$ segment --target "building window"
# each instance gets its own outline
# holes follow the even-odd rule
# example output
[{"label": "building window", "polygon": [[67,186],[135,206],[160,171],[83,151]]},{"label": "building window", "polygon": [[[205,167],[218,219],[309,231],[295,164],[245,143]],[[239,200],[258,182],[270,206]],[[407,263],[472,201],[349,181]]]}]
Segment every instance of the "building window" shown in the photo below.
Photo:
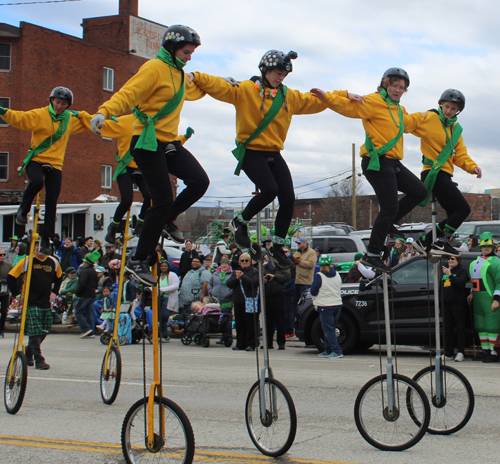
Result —
[{"label": "building window", "polygon": [[0,152],[0,182],[3,182],[8,181],[8,175],[9,171],[8,167],[9,157],[9,153],[4,152]]},{"label": "building window", "polygon": [[114,69],[110,68],[104,67],[103,74],[103,90],[113,92],[114,90]]},{"label": "building window", "polygon": [[111,189],[112,187],[112,166],[108,165],[103,165],[101,171],[101,187],[104,188]]},{"label": "building window", "polygon": [[[0,106],[7,109],[10,109],[10,98],[2,97],[0,97]],[[8,123],[0,117],[0,126],[8,126]]]},{"label": "building window", "polygon": [[11,44],[7,43],[0,43],[0,71],[10,71],[11,69]]}]

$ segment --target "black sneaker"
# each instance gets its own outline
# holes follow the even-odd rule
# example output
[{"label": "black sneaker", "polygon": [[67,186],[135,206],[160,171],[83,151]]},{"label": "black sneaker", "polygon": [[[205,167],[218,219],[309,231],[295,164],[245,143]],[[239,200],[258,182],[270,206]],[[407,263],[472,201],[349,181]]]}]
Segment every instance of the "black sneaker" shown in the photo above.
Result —
[{"label": "black sneaker", "polygon": [[141,232],[143,227],[144,221],[140,220],[138,220],[136,226],[133,231],[133,235],[136,236],[140,236]]},{"label": "black sneaker", "polygon": [[146,260],[142,261],[133,259],[131,256],[127,261],[125,269],[130,272],[134,279],[141,283],[145,285],[156,286],[157,283],[149,269],[148,261]]},{"label": "black sneaker", "polygon": [[438,240],[432,244],[428,253],[428,254],[436,256],[453,256],[457,257],[461,254],[454,248],[445,240]]},{"label": "black sneaker", "polygon": [[34,366],[34,362],[33,358],[27,358],[27,364],[29,367],[33,367]]},{"label": "black sneaker", "polygon": [[26,225],[28,221],[27,220],[27,213],[23,213],[23,212],[20,207],[17,212],[16,221],[15,219],[16,224],[21,225]]},{"label": "black sneaker", "polygon": [[233,232],[235,241],[239,245],[244,248],[251,248],[251,243],[250,238],[248,232],[248,226],[235,217],[230,223],[229,226],[230,230]]},{"label": "black sneaker", "polygon": [[285,254],[282,249],[283,248],[279,248],[273,249],[272,248],[266,250],[270,261],[271,261],[273,265],[277,265],[282,268],[290,268],[292,264],[290,260]]},{"label": "black sneaker", "polygon": [[483,363],[494,363],[499,362],[499,357],[498,355],[494,355],[490,353],[483,359],[482,360]]},{"label": "black sneaker", "polygon": [[40,252],[41,253],[45,255],[52,255],[52,247],[50,243],[50,240],[47,238],[42,237],[39,250]]},{"label": "black sneaker", "polygon": [[251,259],[258,261],[262,260],[262,251],[260,246],[255,242],[251,242],[250,247],[248,248]]},{"label": "black sneaker", "polygon": [[112,244],[116,243],[115,242],[117,229],[119,225],[120,224],[114,224],[113,222],[109,224],[105,238],[105,242]]},{"label": "black sneaker", "polygon": [[390,237],[394,239],[401,238],[405,239],[405,234],[398,230],[394,224],[392,224],[389,229],[388,234]]},{"label": "black sneaker", "polygon": [[416,241],[413,243],[415,249],[416,249],[425,256],[427,256],[428,251],[429,248],[432,244],[432,234],[428,234],[421,237]]},{"label": "black sneaker", "polygon": [[362,261],[361,261],[364,265],[369,266],[373,268],[382,272],[388,273],[392,273],[392,269],[385,265],[383,261],[381,260],[379,256],[370,256],[366,254],[362,257]]},{"label": "black sneaker", "polygon": [[38,369],[42,370],[46,370],[50,369],[50,365],[43,360],[38,362],[37,361],[35,368]]},{"label": "black sneaker", "polygon": [[163,235],[175,242],[180,244],[184,244],[185,240],[182,234],[177,227],[173,222],[172,222],[165,224],[163,230]]}]

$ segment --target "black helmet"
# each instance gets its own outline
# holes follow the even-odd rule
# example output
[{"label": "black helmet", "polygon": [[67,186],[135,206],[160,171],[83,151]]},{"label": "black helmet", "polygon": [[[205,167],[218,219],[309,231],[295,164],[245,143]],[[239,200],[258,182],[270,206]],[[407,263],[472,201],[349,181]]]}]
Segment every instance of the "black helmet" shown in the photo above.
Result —
[{"label": "black helmet", "polygon": [[382,80],[387,77],[396,77],[403,78],[405,81],[408,88],[410,84],[410,79],[408,74],[405,70],[401,68],[394,67],[387,70],[386,70],[382,77]]},{"label": "black helmet", "polygon": [[299,55],[293,51],[289,51],[286,55],[282,52],[277,50],[270,50],[264,54],[259,63],[259,68],[263,75],[269,70],[276,69],[282,70],[288,72],[292,72],[293,69],[291,61],[292,59],[296,59]]},{"label": "black helmet", "polygon": [[166,42],[170,41],[174,43],[191,44],[197,46],[201,45],[201,41],[199,36],[197,32],[193,29],[187,26],[181,25],[173,25],[168,28],[165,32],[162,41],[162,45],[165,46]]},{"label": "black helmet", "polygon": [[65,87],[60,86],[53,89],[49,97],[49,99],[50,103],[52,98],[58,98],[64,100],[65,100],[69,103],[68,107],[72,105],[74,100],[74,96],[72,91],[69,89]]},{"label": "black helmet", "polygon": [[464,110],[465,104],[465,98],[462,92],[458,90],[450,88],[444,91],[441,96],[438,102],[440,106],[443,101],[451,102],[457,104],[460,112]]}]

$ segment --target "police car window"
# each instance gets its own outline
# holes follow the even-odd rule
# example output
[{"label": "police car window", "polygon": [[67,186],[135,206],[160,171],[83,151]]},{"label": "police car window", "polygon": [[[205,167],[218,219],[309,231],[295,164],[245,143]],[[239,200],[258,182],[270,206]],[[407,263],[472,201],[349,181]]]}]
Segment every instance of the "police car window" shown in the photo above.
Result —
[{"label": "police car window", "polygon": [[[427,278],[429,278],[429,282],[433,284],[433,272],[434,268],[433,265],[426,260],[418,260],[409,262],[406,266],[392,272],[392,279],[393,283],[403,285],[414,284],[427,285]],[[428,268],[428,275],[427,272],[427,266]]]},{"label": "police car window", "polygon": [[348,239],[344,238],[327,238],[327,253],[345,253],[354,252],[354,253],[358,251],[356,245],[353,240]]}]

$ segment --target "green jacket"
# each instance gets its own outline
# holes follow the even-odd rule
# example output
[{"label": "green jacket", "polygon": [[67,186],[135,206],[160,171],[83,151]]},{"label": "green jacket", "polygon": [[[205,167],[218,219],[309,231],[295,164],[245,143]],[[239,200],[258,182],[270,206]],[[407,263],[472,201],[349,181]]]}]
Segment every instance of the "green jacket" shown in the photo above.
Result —
[{"label": "green jacket", "polygon": [[[500,259],[496,256],[491,256],[486,259],[481,268],[481,278],[488,294],[492,297],[496,294],[496,295],[500,295]],[[469,270],[471,278],[472,280],[473,270],[474,264],[484,257],[479,256],[475,261],[471,262]]]}]

